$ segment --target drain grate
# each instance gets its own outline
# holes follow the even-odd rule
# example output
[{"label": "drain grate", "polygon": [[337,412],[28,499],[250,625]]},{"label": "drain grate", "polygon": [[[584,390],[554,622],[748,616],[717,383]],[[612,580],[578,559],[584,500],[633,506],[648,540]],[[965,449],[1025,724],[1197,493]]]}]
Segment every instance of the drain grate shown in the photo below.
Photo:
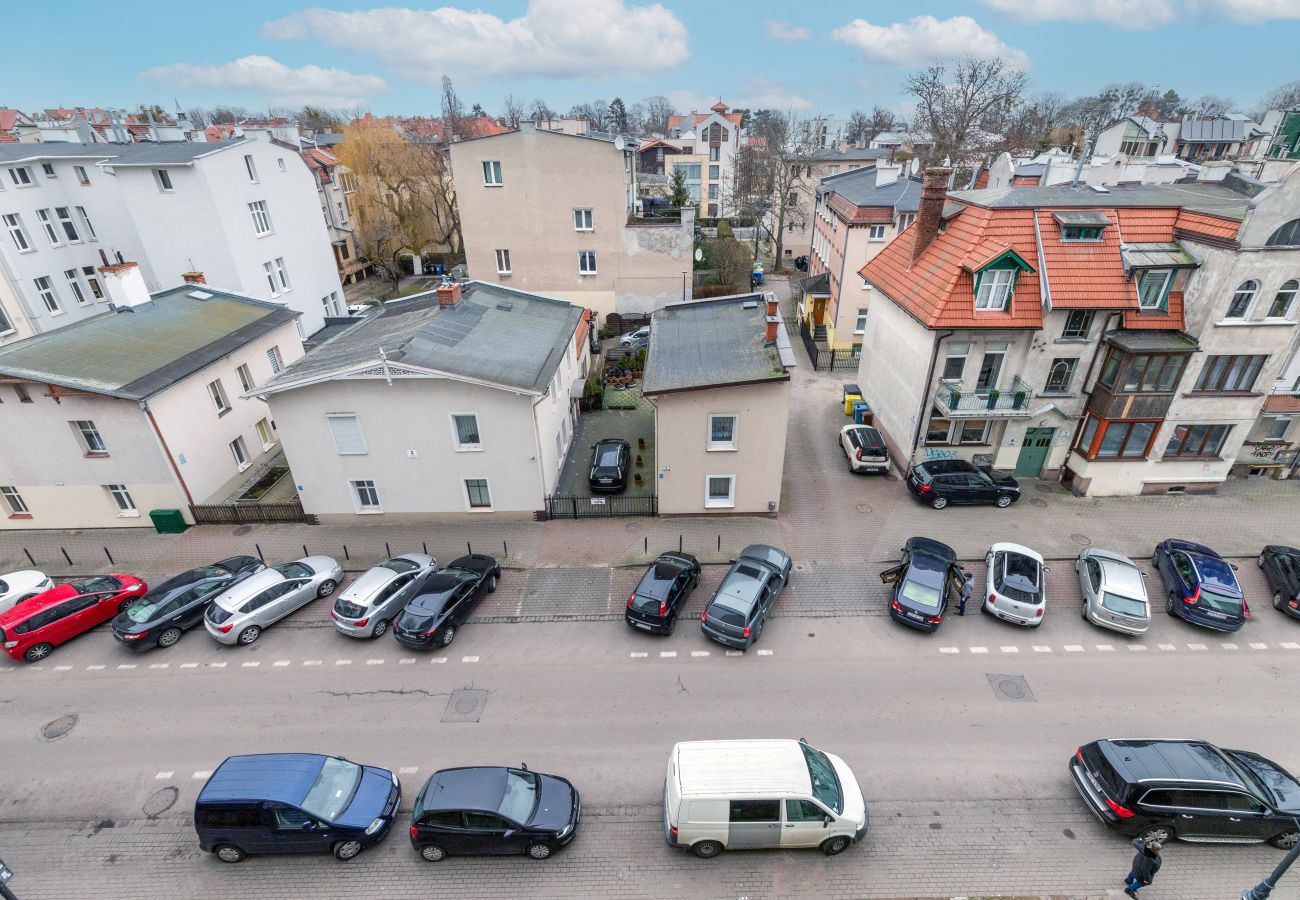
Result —
[{"label": "drain grate", "polygon": [[1039,508],[1046,508],[1048,505],[1047,501],[1037,497],[1030,497],[1027,502],[1032,506]]},{"label": "drain grate", "polygon": [[171,808],[176,803],[179,793],[177,788],[173,786],[168,786],[152,793],[146,801],[142,809],[147,819],[154,819]]},{"label": "drain grate", "polygon": [[460,689],[453,691],[441,720],[443,722],[479,722],[488,696],[488,691],[481,689]]},{"label": "drain grate", "polygon": [[856,510],[861,513],[865,513],[868,514],[872,512],[873,508],[869,504],[863,503],[856,503]]},{"label": "drain grate", "polygon": [[1072,533],[1070,536],[1071,540],[1083,546],[1091,546],[1091,539],[1086,535],[1079,533]]},{"label": "drain grate", "polygon": [[987,678],[996,695],[999,700],[1013,702],[1037,702],[1026,679],[1019,675],[985,673]]},{"label": "drain grate", "polygon": [[78,714],[69,714],[60,717],[42,726],[40,733],[42,738],[47,741],[53,741],[63,737],[73,729],[78,721]]}]

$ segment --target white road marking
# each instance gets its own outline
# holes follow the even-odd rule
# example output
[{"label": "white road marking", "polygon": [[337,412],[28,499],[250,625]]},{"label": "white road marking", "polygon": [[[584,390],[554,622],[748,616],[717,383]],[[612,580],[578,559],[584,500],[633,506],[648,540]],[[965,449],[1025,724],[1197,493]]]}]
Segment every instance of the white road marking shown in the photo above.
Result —
[{"label": "white road marking", "polygon": [[399,774],[406,775],[415,774],[419,771],[419,767],[415,766],[409,766],[407,767],[402,767],[398,769]]},{"label": "white road marking", "polygon": [[170,667],[170,663],[157,663],[155,664],[150,664],[149,669],[166,669]]},{"label": "white road marking", "polygon": [[212,662],[207,664],[208,667],[217,668],[223,668],[227,666],[227,662],[221,661],[223,662]]},{"label": "white road marking", "polygon": [[277,660],[273,662],[273,667],[286,667],[291,665],[291,660]]},{"label": "white road marking", "polygon": [[60,665],[54,667],[54,671],[67,671],[72,669],[73,667],[69,665]]},{"label": "white road marking", "polygon": [[737,650],[726,650],[725,652],[726,656],[731,657],[738,657],[743,655],[743,651]]},{"label": "white road marking", "polygon": [[1132,644],[1128,645],[1128,649],[1133,652],[1144,652],[1149,648],[1145,645],[1141,644]]},{"label": "white road marking", "polygon": [[462,657],[462,663],[475,663],[479,661],[480,657],[478,656],[466,656]]},{"label": "white road marking", "polygon": [[757,651],[757,656],[772,656],[774,651],[769,649],[761,649]]},{"label": "white road marking", "polygon": [[335,661],[335,665],[338,666],[352,665],[352,659],[339,659]]},{"label": "white road marking", "polygon": [[1065,645],[1063,649],[1068,653],[1083,652],[1085,648],[1081,645]]},{"label": "white road marking", "polygon": [[710,651],[692,651],[691,654],[692,657],[706,657],[710,656]]},{"label": "white road marking", "polygon": [[119,664],[117,667],[118,670],[131,670],[137,667],[135,664]]},{"label": "white road marking", "polygon": [[385,664],[385,659],[379,658],[370,658],[372,659],[367,659],[365,664],[369,666],[376,666]]},{"label": "white road marking", "polygon": [[322,664],[322,660],[318,659],[313,659],[309,660],[306,660],[303,662],[303,666],[319,666]]},{"label": "white road marking", "polygon": [[188,662],[180,664],[179,668],[184,669],[193,669],[198,667],[198,663],[192,662]]},{"label": "white road marking", "polygon": [[1282,642],[1279,646],[1283,649],[1291,650],[1300,649],[1300,644],[1293,642]]},{"label": "white road marking", "polygon": [[1187,645],[1188,649],[1194,651],[1203,651],[1207,650],[1207,645],[1199,643],[1192,643]]},{"label": "white road marking", "polygon": [[417,660],[415,658],[411,658],[399,658],[398,662],[402,665],[414,664]]},{"label": "white road marking", "polygon": [[98,671],[107,668],[103,665],[89,665],[86,667],[87,671]]},{"label": "white road marking", "polygon": [[160,771],[155,775],[155,780],[167,780],[171,779],[174,775],[174,771]]},{"label": "white road marking", "polygon": [[1033,645],[1032,648],[1034,652],[1039,653],[1051,653],[1053,649],[1049,646],[1037,645]]},{"label": "white road marking", "polygon": [[952,646],[948,646],[944,647],[940,647],[938,652],[945,654],[957,654],[960,652],[960,648]]},{"label": "white road marking", "polygon": [[1264,650],[1268,649],[1268,644],[1260,642],[1252,642],[1248,645],[1252,648],[1250,649],[1259,650]]},{"label": "white road marking", "polygon": [[1014,653],[1019,653],[1019,646],[1000,646],[1000,651],[1005,654]]},{"label": "white road marking", "polygon": [[430,664],[442,664],[446,663],[448,658],[444,656],[445,657],[435,657],[430,660]]},{"label": "white road marking", "polygon": [[1162,643],[1157,645],[1159,650],[1168,652],[1176,650],[1176,645],[1171,644]]},{"label": "white road marking", "polygon": [[1114,652],[1114,646],[1107,644],[1095,644],[1095,649],[1100,652]]},{"label": "white road marking", "polygon": [[242,663],[241,662],[241,667],[249,668],[258,667],[260,666],[260,661],[247,661]]},{"label": "white road marking", "polygon": [[975,654],[984,654],[988,653],[987,647],[979,646],[973,646],[968,648],[968,652]]},{"label": "white road marking", "polygon": [[639,658],[644,658],[648,657],[648,652],[631,652],[630,657],[634,659]]},{"label": "white road marking", "polygon": [[201,770],[193,772],[192,778],[196,780],[206,779],[210,777],[213,772],[210,770]]},{"label": "white road marking", "polygon": [[659,658],[673,658],[677,656],[677,651],[659,651]]},{"label": "white road marking", "polygon": [[1238,649],[1238,644],[1231,642],[1221,642],[1220,645],[1223,649],[1228,650],[1234,650]]}]

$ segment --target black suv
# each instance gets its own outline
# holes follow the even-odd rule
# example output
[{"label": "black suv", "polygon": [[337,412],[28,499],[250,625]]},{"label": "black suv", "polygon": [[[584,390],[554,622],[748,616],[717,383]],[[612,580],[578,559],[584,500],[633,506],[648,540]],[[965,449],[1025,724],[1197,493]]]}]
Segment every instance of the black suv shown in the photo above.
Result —
[{"label": "black suv", "polygon": [[700,578],[701,568],[697,558],[687,553],[668,552],[660,555],[648,569],[628,599],[625,619],[630,626],[654,633],[668,635],[674,632],[678,613]]},{"label": "black suv", "polygon": [[914,465],[908,472],[905,481],[910,492],[918,499],[936,509],[942,509],[951,504],[992,504],[1005,509],[1020,498],[1020,487],[1014,478],[986,467],[978,467],[966,460],[935,460]]},{"label": "black suv", "polygon": [[1300,782],[1276,764],[1254,753],[1219,748],[1205,742],[1182,740],[1099,740],[1081,746],[1069,763],[1070,775],[1087,806],[1106,824],[1127,836],[1163,842],[1175,837],[1192,841],[1236,843],[1267,841],[1283,849],[1294,847],[1300,838]]}]

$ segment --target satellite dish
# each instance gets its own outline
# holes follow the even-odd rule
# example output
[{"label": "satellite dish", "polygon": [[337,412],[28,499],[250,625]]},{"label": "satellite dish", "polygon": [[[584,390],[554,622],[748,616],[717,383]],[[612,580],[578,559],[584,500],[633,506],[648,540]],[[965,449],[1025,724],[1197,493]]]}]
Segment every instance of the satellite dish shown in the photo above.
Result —
[{"label": "satellite dish", "polygon": [[701,248],[696,248],[694,252],[694,259],[697,261],[701,261],[703,258],[703,253]]},{"label": "satellite dish", "polygon": [[624,136],[620,134],[615,136],[614,143],[616,150],[623,151],[626,147],[626,142]]}]

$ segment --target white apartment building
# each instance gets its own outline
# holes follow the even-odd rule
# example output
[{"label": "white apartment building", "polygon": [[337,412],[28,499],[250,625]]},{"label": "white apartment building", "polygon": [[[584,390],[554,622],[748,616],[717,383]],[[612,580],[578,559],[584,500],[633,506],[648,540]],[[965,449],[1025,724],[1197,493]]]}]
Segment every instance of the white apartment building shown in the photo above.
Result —
[{"label": "white apartment building", "polygon": [[682,152],[665,167],[665,174],[672,176],[672,170],[684,166],[691,198],[699,200],[701,214],[708,217],[726,216],[730,214],[728,192],[733,182],[737,155],[742,145],[743,134],[741,113],[729,112],[726,103],[713,104],[709,112],[669,117],[667,142]]},{"label": "white apartment building", "polygon": [[312,174],[296,154],[263,140],[117,144],[42,143],[0,145],[0,310],[0,344],[56,329],[104,312],[109,299],[95,268],[124,259],[137,262],[148,290],[155,293],[190,281],[209,281],[231,291],[275,302],[302,314],[296,320],[304,338],[323,327],[325,315],[343,315],[343,296]]}]

